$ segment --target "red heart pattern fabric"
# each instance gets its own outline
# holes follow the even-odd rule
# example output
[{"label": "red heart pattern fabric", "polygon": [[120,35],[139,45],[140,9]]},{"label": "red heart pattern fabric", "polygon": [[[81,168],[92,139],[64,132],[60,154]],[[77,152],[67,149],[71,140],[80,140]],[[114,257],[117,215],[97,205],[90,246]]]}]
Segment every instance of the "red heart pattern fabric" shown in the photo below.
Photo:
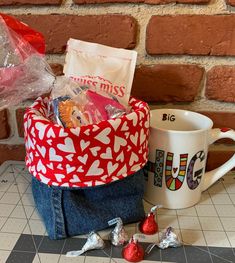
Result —
[{"label": "red heart pattern fabric", "polygon": [[26,164],[30,173],[40,181],[49,185],[69,187],[91,187],[110,183],[114,181],[119,180],[134,173],[140,169],[146,164],[148,156],[149,121],[150,121],[148,104],[132,97],[129,103],[132,109],[132,112],[119,118],[103,121],[97,124],[84,126],[74,129],[64,128],[52,122],[46,117],[48,107],[49,99],[40,97],[26,111],[24,118],[25,141],[26,151]]}]

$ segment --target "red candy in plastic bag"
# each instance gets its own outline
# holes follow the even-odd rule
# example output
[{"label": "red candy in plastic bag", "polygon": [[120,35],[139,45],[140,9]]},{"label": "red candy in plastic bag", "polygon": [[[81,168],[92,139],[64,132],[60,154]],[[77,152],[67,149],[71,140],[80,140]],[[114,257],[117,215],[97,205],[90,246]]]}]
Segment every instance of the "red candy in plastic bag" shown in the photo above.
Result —
[{"label": "red candy in plastic bag", "polygon": [[25,24],[8,15],[0,14],[0,110],[9,106],[15,105],[27,99],[39,96],[50,91],[55,78],[48,64],[44,59],[42,54],[45,52],[45,42],[43,36],[39,33],[30,28]]},{"label": "red candy in plastic bag", "polygon": [[3,19],[8,27],[15,31],[19,36],[23,37],[24,40],[28,43],[38,52],[42,54],[46,53],[45,52],[45,42],[44,38],[42,34],[32,29],[24,23],[21,22],[12,17],[2,13],[0,13],[0,15]]}]

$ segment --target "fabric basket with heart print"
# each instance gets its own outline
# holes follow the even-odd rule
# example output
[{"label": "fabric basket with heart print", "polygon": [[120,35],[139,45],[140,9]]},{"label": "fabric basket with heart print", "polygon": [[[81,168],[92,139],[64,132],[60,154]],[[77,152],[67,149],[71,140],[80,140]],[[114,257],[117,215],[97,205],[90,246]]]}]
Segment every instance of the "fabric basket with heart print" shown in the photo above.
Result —
[{"label": "fabric basket with heart print", "polygon": [[84,126],[74,129],[64,128],[50,121],[47,117],[49,99],[39,97],[32,106],[27,109],[24,118],[24,122],[26,153],[26,164],[30,172],[36,179],[45,184],[55,186],[74,188],[83,188],[104,185],[124,178],[140,170],[146,164],[148,156],[149,116],[149,109],[147,103],[131,98],[129,103],[132,109],[132,112],[119,118],[103,121],[97,124]]}]

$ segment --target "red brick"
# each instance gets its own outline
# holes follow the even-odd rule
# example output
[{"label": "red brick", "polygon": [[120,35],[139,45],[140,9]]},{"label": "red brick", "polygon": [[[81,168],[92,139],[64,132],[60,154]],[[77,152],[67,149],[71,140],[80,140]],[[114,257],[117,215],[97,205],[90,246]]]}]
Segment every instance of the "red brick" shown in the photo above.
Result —
[{"label": "red brick", "polygon": [[61,4],[63,0],[1,0],[0,2],[0,6],[9,5],[29,5],[27,4],[36,5],[59,5]]},{"label": "red brick", "polygon": [[50,67],[51,67],[53,72],[56,76],[60,76],[63,75],[63,65],[56,63],[50,63]]},{"label": "red brick", "polygon": [[24,137],[24,127],[23,118],[25,110],[25,108],[18,108],[16,111],[16,118],[18,133],[20,137]]},{"label": "red brick", "polygon": [[145,3],[148,4],[162,4],[177,3],[192,4],[205,4],[210,2],[210,0],[146,0]]},{"label": "red brick", "polygon": [[200,86],[201,81],[203,77],[204,69],[194,65],[166,65],[140,66],[136,70],[133,83],[132,94],[133,96],[144,100],[150,102],[189,102],[193,101],[197,94]]},{"label": "red brick", "polygon": [[74,3],[79,4],[92,4],[111,3],[136,3],[155,4],[163,4],[176,3],[195,4],[199,4],[208,3],[211,1],[209,0],[73,0]]},{"label": "red brick", "polygon": [[210,99],[228,102],[235,102],[235,67],[233,66],[214,66],[207,74],[207,79],[206,90],[205,94],[208,99]]},{"label": "red brick", "polygon": [[[214,123],[213,128],[223,128],[225,127],[230,128],[235,130],[235,116],[234,112],[216,112],[200,111],[199,113],[203,114],[212,119],[213,123]],[[235,143],[233,140],[229,139],[221,139],[216,142],[218,143],[229,143],[229,144],[233,143],[233,144]]]},{"label": "red brick", "polygon": [[114,15],[87,15],[83,16],[71,15],[23,15],[17,16],[18,18],[40,32],[45,36],[47,53],[62,53],[65,51],[67,42],[69,38],[74,38],[86,41],[108,45],[114,47],[132,49],[136,46],[137,30],[137,22],[132,16],[116,14]]},{"label": "red brick", "polygon": [[[234,153],[233,151],[209,151],[207,161],[206,170],[209,171],[213,169],[217,168],[221,165],[225,163]],[[233,170],[235,169],[234,167]]]},{"label": "red brick", "polygon": [[1,165],[4,161],[11,160],[23,161],[25,158],[25,146],[23,144],[17,145],[0,144],[0,163]]},{"label": "red brick", "polygon": [[235,0],[226,0],[226,2],[228,5],[235,6]]},{"label": "red brick", "polygon": [[235,130],[235,113],[233,112],[218,112],[200,111],[199,113],[203,114],[212,119],[212,120],[214,124],[213,128],[225,128],[223,127],[231,128]]},{"label": "red brick", "polygon": [[0,111],[0,139],[4,139],[9,137],[10,133],[10,128],[8,122],[8,114],[7,110],[4,110]]},{"label": "red brick", "polygon": [[235,35],[234,31],[235,23],[235,15],[178,15],[174,16],[170,15],[164,16],[152,16],[147,26],[146,39],[146,49],[148,53],[152,55],[159,54],[179,54],[202,55],[235,55]]}]

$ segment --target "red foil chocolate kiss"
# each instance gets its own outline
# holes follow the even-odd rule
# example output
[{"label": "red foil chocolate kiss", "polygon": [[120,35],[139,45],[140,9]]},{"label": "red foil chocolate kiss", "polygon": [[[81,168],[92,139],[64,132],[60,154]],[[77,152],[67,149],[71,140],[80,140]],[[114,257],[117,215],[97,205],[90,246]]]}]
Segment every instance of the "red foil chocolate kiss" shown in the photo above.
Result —
[{"label": "red foil chocolate kiss", "polygon": [[150,235],[154,234],[158,232],[158,225],[155,218],[155,215],[157,208],[163,207],[160,205],[158,205],[151,208],[151,211],[145,218],[141,223],[140,221],[139,228],[140,232],[144,233],[142,234]]},{"label": "red foil chocolate kiss", "polygon": [[123,258],[130,262],[138,262],[144,259],[144,250],[142,246],[138,243],[138,240],[135,240],[133,237],[128,244],[123,248],[122,253]]}]

